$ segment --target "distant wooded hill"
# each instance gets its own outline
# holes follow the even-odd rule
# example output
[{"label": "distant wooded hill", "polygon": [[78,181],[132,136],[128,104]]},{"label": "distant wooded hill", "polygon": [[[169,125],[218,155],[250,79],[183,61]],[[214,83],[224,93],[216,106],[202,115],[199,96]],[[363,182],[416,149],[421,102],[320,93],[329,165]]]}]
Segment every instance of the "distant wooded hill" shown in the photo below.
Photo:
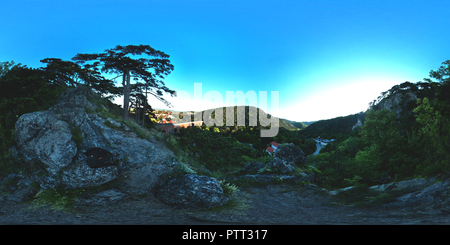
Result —
[{"label": "distant wooded hill", "polygon": [[319,136],[322,138],[331,139],[335,139],[348,136],[353,132],[353,126],[358,123],[359,119],[363,124],[365,116],[365,113],[361,112],[360,113],[352,115],[334,118],[326,120],[321,120],[313,123],[300,132],[300,134],[305,136],[308,138],[315,138]]},{"label": "distant wooded hill", "polygon": [[[259,121],[259,113],[258,108],[249,106],[236,106],[232,107],[227,107],[210,109],[198,112],[191,111],[192,120],[195,121],[194,114],[198,113],[202,113],[202,119],[205,113],[211,113],[212,117],[215,118],[215,114],[214,109],[223,109],[223,122],[225,126],[227,118],[226,115],[227,108],[234,108],[233,126],[238,126],[238,113],[243,113],[245,126],[248,127],[249,125],[249,118],[254,116],[252,109],[256,109],[257,126],[260,126]],[[279,123],[277,126],[284,128],[288,130],[302,130],[308,126],[301,122],[292,121],[285,119],[279,117]],[[170,110],[164,109],[164,111],[172,111]],[[262,110],[261,110],[264,114],[266,113]],[[177,121],[176,117],[174,120]]]}]

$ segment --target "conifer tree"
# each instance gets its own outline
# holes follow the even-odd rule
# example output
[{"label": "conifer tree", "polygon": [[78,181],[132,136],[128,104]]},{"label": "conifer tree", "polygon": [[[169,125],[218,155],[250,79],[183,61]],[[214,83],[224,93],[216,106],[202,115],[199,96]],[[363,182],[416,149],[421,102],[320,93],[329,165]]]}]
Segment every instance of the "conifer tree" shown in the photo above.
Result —
[{"label": "conifer tree", "polygon": [[[105,50],[103,53],[95,54],[78,54],[71,59],[80,64],[87,62],[93,62],[92,67],[96,64],[101,67],[102,72],[119,75],[117,77],[122,76],[122,80],[124,100],[124,118],[129,119],[129,108],[131,88],[131,77],[135,81],[143,80],[150,89],[148,92],[170,107],[172,105],[162,97],[164,91],[174,97],[175,91],[166,87],[162,79],[166,76],[170,74],[174,67],[169,60],[169,56],[163,52],[154,49],[148,45],[132,45],[124,46],[118,45],[114,48]],[[131,56],[139,56],[140,58],[129,57]],[[148,58],[141,58],[146,55]]]}]

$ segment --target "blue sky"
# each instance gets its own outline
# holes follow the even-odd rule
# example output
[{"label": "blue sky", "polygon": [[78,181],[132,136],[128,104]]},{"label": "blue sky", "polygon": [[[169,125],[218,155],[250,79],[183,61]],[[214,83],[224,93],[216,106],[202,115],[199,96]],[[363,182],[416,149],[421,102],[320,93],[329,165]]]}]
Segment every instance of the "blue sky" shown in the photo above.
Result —
[{"label": "blue sky", "polygon": [[[279,91],[279,110],[271,111],[271,95],[268,99],[268,110],[276,116],[296,121],[308,121],[326,119],[353,114],[367,109],[369,103],[394,85],[407,81],[417,82],[428,76],[429,71],[438,68],[442,62],[450,58],[450,39],[448,11],[450,7],[450,0],[371,1],[339,0],[286,0],[282,1],[250,0],[100,0],[55,1],[51,0],[27,1],[1,1],[0,18],[2,25],[0,39],[0,61],[15,61],[31,67],[41,67],[39,60],[49,57],[69,60],[78,53],[97,53],[118,45],[145,44],[169,54],[175,69],[164,81],[169,88],[194,95],[194,83],[201,83],[203,94],[209,91],[218,91],[225,99],[226,91],[268,91]],[[212,104],[205,101],[198,103],[179,97],[169,98],[177,110],[197,110],[211,108]],[[150,104],[156,108],[164,108],[163,104],[151,99]]]}]

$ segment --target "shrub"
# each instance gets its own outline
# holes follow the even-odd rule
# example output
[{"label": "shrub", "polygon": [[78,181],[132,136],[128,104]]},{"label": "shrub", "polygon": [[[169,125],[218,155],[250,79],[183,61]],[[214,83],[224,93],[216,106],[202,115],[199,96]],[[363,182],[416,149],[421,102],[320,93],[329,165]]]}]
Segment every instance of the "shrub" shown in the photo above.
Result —
[{"label": "shrub", "polygon": [[176,137],[171,135],[170,134],[167,138],[166,136],[166,141],[168,148],[174,152],[178,151],[179,147],[179,143]]},{"label": "shrub", "polygon": [[229,183],[225,183],[225,180],[220,180],[219,182],[223,190],[223,193],[230,196],[233,196],[236,191],[239,191],[238,187],[236,185]]},{"label": "shrub", "polygon": [[84,137],[83,139],[83,134],[81,130],[80,131],[79,127],[72,127],[72,126],[70,127],[73,138],[73,139],[75,142],[77,147],[80,147],[81,143],[82,144]]},{"label": "shrub", "polygon": [[85,190],[81,189],[71,190],[59,191],[55,189],[45,189],[47,190],[42,190],[37,193],[35,197],[37,198],[32,201],[34,208],[44,207],[45,206],[49,206],[56,211],[59,210],[63,210],[66,212],[70,212],[74,210],[76,198]]}]

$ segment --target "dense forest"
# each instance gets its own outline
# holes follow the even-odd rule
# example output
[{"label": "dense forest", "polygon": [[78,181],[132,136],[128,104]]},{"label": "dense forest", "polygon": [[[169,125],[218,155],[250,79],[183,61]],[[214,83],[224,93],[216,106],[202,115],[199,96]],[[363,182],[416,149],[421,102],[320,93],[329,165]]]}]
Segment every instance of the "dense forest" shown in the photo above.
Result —
[{"label": "dense forest", "polygon": [[[450,110],[450,61],[445,61],[439,69],[430,72],[430,78],[425,78],[423,82],[412,83],[407,82],[394,86],[389,90],[382,93],[378,99],[370,103],[370,109],[365,114],[364,125],[333,144],[327,146],[311,162],[322,173],[318,176],[323,185],[330,187],[343,187],[355,182],[368,185],[384,183],[388,181],[445,174],[450,171]],[[316,123],[308,127],[305,131],[314,129]],[[320,127],[319,131],[326,127]]]},{"label": "dense forest", "polygon": [[[196,157],[198,161],[209,169],[216,169],[220,166],[222,168],[228,166],[232,169],[235,168],[242,168],[250,160],[265,162],[270,158],[265,150],[269,145],[270,142],[274,141],[281,144],[286,143],[292,143],[304,151],[308,155],[313,153],[317,149],[313,140],[300,135],[300,131],[296,130],[289,130],[281,126],[276,137],[260,137],[260,131],[271,126],[262,127],[257,121],[257,126],[249,126],[249,118],[254,117],[252,113],[256,112],[256,116],[259,116],[259,110],[246,106],[237,106],[229,108],[234,110],[232,121],[234,126],[226,126],[227,118],[226,112],[228,108],[220,108],[223,112],[223,126],[206,126],[182,129],[179,135],[179,144],[184,151]],[[215,110],[206,110],[198,113],[202,113],[202,117],[206,115],[215,118]],[[242,118],[245,119],[245,123],[238,123],[239,118],[238,113],[241,113]],[[196,115],[192,113],[192,121]],[[284,120],[280,120],[280,125],[283,121]]]},{"label": "dense forest", "polygon": [[362,124],[365,118],[365,114],[362,112],[357,114],[325,120],[321,120],[313,123],[301,131],[300,135],[304,136],[307,138],[316,138],[319,136],[325,139],[334,139],[341,140],[348,137],[351,134],[356,132],[352,129],[358,121],[359,119]]}]

